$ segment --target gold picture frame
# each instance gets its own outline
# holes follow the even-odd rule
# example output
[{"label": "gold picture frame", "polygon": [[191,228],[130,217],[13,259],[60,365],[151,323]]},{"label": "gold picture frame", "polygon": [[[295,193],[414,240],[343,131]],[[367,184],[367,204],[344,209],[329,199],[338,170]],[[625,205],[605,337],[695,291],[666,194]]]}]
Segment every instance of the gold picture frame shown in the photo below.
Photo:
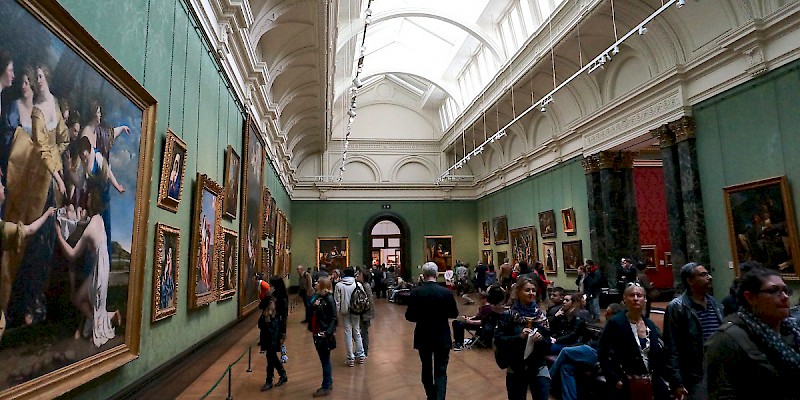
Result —
[{"label": "gold picture frame", "polygon": [[262,241],[270,238],[272,234],[271,224],[274,224],[275,222],[272,218],[272,208],[276,205],[272,198],[270,190],[265,186],[263,193],[262,208],[263,206],[263,218],[262,237]]},{"label": "gold picture frame", "polygon": [[[143,287],[147,242],[147,224],[149,213],[156,120],[156,100],[56,1],[34,0],[0,1],[0,15],[13,22],[0,26],[0,41],[21,68],[23,60],[35,58],[33,51],[48,55],[49,66],[56,67],[63,60],[82,73],[71,73],[52,67],[48,78],[60,85],[50,85],[56,98],[69,99],[72,107],[88,117],[91,100],[99,100],[104,108],[105,124],[127,124],[127,133],[108,151],[116,157],[121,151],[133,156],[125,160],[111,158],[111,167],[117,167],[117,179],[126,192],[124,197],[112,192],[109,203],[131,210],[125,215],[115,215],[114,225],[110,225],[110,245],[126,243],[111,250],[115,269],[122,263],[126,277],[123,283],[111,285],[119,290],[119,308],[113,304],[107,305],[124,311],[124,321],[117,320],[115,338],[73,359],[67,360],[66,365],[52,369],[41,369],[28,373],[24,382],[15,382],[4,379],[0,391],[0,398],[56,398],[139,357],[142,322]],[[44,360],[34,360],[45,345],[76,341],[71,330],[67,337],[33,338],[15,342],[14,347],[30,346],[32,351],[23,350],[33,359],[9,363],[4,353],[11,348],[6,340],[17,334],[14,327],[7,327],[2,336],[6,346],[0,351],[0,360],[4,365],[3,374],[16,374],[15,368],[22,368],[26,365],[46,364]],[[7,188],[5,222],[18,222],[9,217],[12,187],[9,181]],[[4,309],[10,300],[4,289],[0,289],[0,303]],[[89,221],[108,220],[96,213]],[[88,237],[89,223],[81,238]],[[27,186],[31,183],[29,176],[23,176]],[[93,228],[90,237],[101,231]],[[50,280],[49,285],[64,283]],[[69,287],[57,288],[68,292]]]},{"label": "gold picture frame", "polygon": [[234,230],[223,227],[221,227],[221,245],[219,249],[218,286],[219,294],[218,301],[226,300],[234,297],[237,291],[238,279],[238,233]]},{"label": "gold picture frame", "polygon": [[350,244],[349,237],[316,237],[316,247],[317,269],[324,263],[329,265],[328,270],[329,274],[335,268],[343,269],[350,265]]},{"label": "gold picture frame", "polygon": [[536,229],[532,226],[510,229],[509,237],[511,248],[511,255],[512,263],[524,261],[530,266],[533,266],[533,262],[538,259],[537,248],[538,246],[536,234]]},{"label": "gold picture frame", "polygon": [[491,245],[490,228],[489,221],[482,221],[481,226],[482,237],[483,241],[483,245]]},{"label": "gold picture frame", "polygon": [[180,229],[161,223],[156,223],[154,258],[151,322],[155,322],[175,315],[178,305],[178,291],[180,256]]},{"label": "gold picture frame", "polygon": [[559,261],[557,255],[556,242],[543,242],[542,261],[543,266],[546,273],[557,273]]},{"label": "gold picture frame", "polygon": [[217,280],[220,237],[220,224],[224,192],[221,186],[207,176],[198,172],[196,182],[195,199],[192,229],[190,259],[190,269],[188,289],[189,309],[197,309],[217,300],[218,292]]},{"label": "gold picture frame", "polygon": [[454,268],[455,260],[453,252],[453,236],[424,236],[424,243],[423,254],[425,254],[425,262],[433,262],[438,266],[438,271],[443,273],[448,269]]},{"label": "gold picture frame", "polygon": [[223,217],[233,220],[237,217],[241,171],[241,159],[232,146],[228,144],[226,153],[225,170],[225,179],[224,183],[225,193],[223,205]]},{"label": "gold picture frame", "polygon": [[245,161],[243,165],[242,194],[239,240],[240,253],[239,258],[238,313],[239,317],[245,316],[256,309],[258,302],[258,289],[256,285],[255,274],[262,273],[260,250],[263,224],[262,205],[264,181],[264,168],[266,156],[264,140],[252,115],[248,115],[244,125],[243,140],[243,156]]},{"label": "gold picture frame", "polygon": [[507,215],[497,217],[493,218],[493,225],[494,245],[509,244],[509,235]]},{"label": "gold picture frame", "polygon": [[576,234],[576,224],[575,217],[574,208],[570,207],[571,208],[566,208],[561,210],[562,223],[562,227],[564,231],[567,235],[572,235]]},{"label": "gold picture frame", "polygon": [[164,150],[159,188],[158,207],[172,212],[177,213],[182,196],[185,177],[185,172],[187,148],[186,143],[169,128],[167,132]]},{"label": "gold picture frame", "polygon": [[734,185],[723,188],[729,229],[729,234],[735,274],[739,275],[739,264],[748,260],[757,261],[767,268],[775,270],[786,280],[800,280],[800,249],[790,188],[786,176],[778,176],[757,181]]}]

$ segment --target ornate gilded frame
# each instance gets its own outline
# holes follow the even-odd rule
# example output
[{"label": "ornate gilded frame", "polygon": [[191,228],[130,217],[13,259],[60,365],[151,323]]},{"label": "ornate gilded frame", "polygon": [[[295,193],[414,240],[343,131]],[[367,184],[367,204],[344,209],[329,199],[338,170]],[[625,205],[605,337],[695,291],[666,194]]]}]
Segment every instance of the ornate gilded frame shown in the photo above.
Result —
[{"label": "ornate gilded frame", "polygon": [[[530,265],[536,260],[538,260],[538,242],[536,234],[536,227],[531,226],[512,229],[509,232],[509,241],[511,248],[511,258],[517,262],[524,261]],[[524,238],[527,234],[529,241],[527,244],[527,249],[521,248],[522,247],[518,240]],[[517,259],[520,251],[525,252],[526,249],[528,253],[526,260]]]},{"label": "ornate gilded frame", "polygon": [[[239,258],[238,313],[239,317],[243,317],[255,310],[258,303],[258,295],[253,274],[263,272],[260,253],[262,236],[261,231],[263,227],[262,205],[264,181],[263,176],[266,155],[264,142],[260,132],[252,116],[248,115],[244,125],[243,142],[243,151],[244,157],[242,183],[242,195],[239,239],[240,254]],[[251,167],[258,168],[258,175],[254,176],[255,168],[251,172]]]},{"label": "ornate gilded frame", "polygon": [[425,262],[436,262],[436,258],[435,249],[438,245],[446,243],[447,251],[446,255],[443,254],[445,267],[442,270],[442,266],[437,263],[440,272],[445,272],[448,266],[450,269],[454,268],[456,259],[454,255],[453,242],[453,236],[424,236],[424,242],[423,253]]},{"label": "ornate gilded frame", "polygon": [[493,229],[492,229],[494,245],[509,244],[509,235],[507,215],[496,217],[492,221]]},{"label": "ornate gilded frame", "polygon": [[[562,242],[562,258],[564,271],[567,273],[577,273],[579,268],[584,264],[582,244],[582,240],[576,240],[574,241],[566,241]],[[567,259],[567,255],[574,252],[575,253],[576,263],[576,268],[569,268],[570,265]]]},{"label": "ornate gilded frame", "polygon": [[[546,273],[557,273],[559,261],[557,255],[557,247],[555,241],[548,242],[543,242],[542,246],[542,254],[541,252],[542,262]],[[548,265],[547,258],[547,251],[548,249],[552,250],[552,267]]]},{"label": "ornate gilded frame", "polygon": [[491,244],[491,240],[490,229],[489,221],[482,221],[481,225],[482,229],[482,233],[483,245],[489,245]]},{"label": "ornate gilded frame", "polygon": [[[241,159],[231,145],[227,145],[225,171],[225,182],[224,180],[225,195],[223,203],[223,215],[225,218],[234,219],[237,217],[239,194],[241,186]],[[234,190],[231,190],[231,185],[235,185]],[[235,176],[232,177],[231,173],[235,173]],[[236,182],[231,182],[232,178]]]},{"label": "ornate gilded frame", "polygon": [[270,238],[272,233],[270,228],[270,224],[274,224],[274,220],[271,219],[272,213],[272,207],[276,204],[273,200],[269,189],[265,186],[263,193],[262,208],[263,206],[263,219],[262,236],[262,240]]},{"label": "ornate gilded frame", "polygon": [[[576,234],[576,223],[574,209],[573,207],[569,207],[561,210],[562,227],[564,232],[568,235],[572,235]],[[569,221],[571,221],[571,226],[569,226]]]},{"label": "ornate gilded frame", "polygon": [[337,245],[337,249],[341,250],[340,244],[344,244],[346,248],[344,252],[346,266],[350,266],[350,242],[349,237],[316,237],[316,251],[315,255],[316,261],[315,261],[317,269],[319,269],[321,263],[322,253],[323,250],[329,250],[332,245]]},{"label": "ornate gilded frame", "polygon": [[[219,249],[218,287],[219,295],[218,301],[226,300],[234,297],[236,293],[238,285],[238,258],[239,252],[238,233],[234,230],[223,227],[221,227],[221,245]],[[226,287],[224,278],[227,272],[233,275],[229,282],[232,282],[232,287]],[[231,265],[227,265],[226,262],[229,258],[229,255],[233,257]],[[226,249],[232,248],[232,254],[229,254]],[[233,241],[233,247],[228,246],[229,241]]]},{"label": "ornate gilded frame", "polygon": [[[182,196],[186,176],[185,175],[187,148],[186,143],[177,135],[171,129],[167,129],[167,133],[162,162],[161,176],[159,184],[158,207],[172,212],[177,213]],[[180,181],[177,199],[169,195],[169,181],[172,169],[172,164],[176,153],[181,152],[183,154],[179,173]]]},{"label": "ornate gilded frame", "polygon": [[[187,288],[188,288],[189,309],[195,309],[209,304],[217,299],[218,293],[217,281],[218,273],[218,261],[219,251],[217,246],[221,244],[221,232],[220,228],[222,201],[224,196],[222,187],[207,176],[197,172],[192,229],[190,257],[190,270]],[[215,230],[211,234],[213,248],[208,254],[209,269],[208,274],[210,281],[206,291],[198,293],[198,279],[201,275],[200,267],[201,233],[202,216],[205,212],[204,203],[206,192],[214,197],[212,201],[213,207],[213,219],[210,226]]]},{"label": "ornate gilded frame", "polygon": [[136,182],[131,243],[130,268],[128,277],[127,308],[125,319],[124,343],[107,349],[46,374],[0,391],[0,398],[53,398],[64,394],[139,357],[142,320],[142,300],[143,275],[145,268],[147,228],[148,221],[156,121],[156,99],[122,67],[58,2],[46,0],[16,0],[18,4],[45,28],[86,63],[141,111],[141,127]]},{"label": "ornate gilded frame", "polygon": [[557,236],[556,222],[555,217],[554,210],[548,210],[538,213],[539,229],[540,234],[542,238],[553,238]]},{"label": "ornate gilded frame", "polygon": [[[152,305],[151,322],[155,322],[165,318],[170,317],[176,313],[178,301],[180,250],[180,229],[172,226],[157,222],[155,232],[155,244],[153,265],[153,276]],[[173,267],[174,275],[173,280],[174,284],[172,297],[173,307],[160,308],[160,296],[161,280],[163,272],[165,251],[165,235],[173,235],[175,238],[174,244]]]}]

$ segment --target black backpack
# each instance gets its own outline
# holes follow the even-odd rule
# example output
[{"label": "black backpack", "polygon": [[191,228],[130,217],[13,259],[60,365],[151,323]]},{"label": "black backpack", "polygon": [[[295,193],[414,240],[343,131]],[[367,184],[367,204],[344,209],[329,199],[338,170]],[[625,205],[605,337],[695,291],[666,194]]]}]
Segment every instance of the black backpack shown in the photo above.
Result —
[{"label": "black backpack", "polygon": [[371,303],[368,295],[363,287],[360,283],[356,283],[356,287],[354,289],[350,299],[349,313],[354,314],[360,315],[366,313],[371,307]]}]

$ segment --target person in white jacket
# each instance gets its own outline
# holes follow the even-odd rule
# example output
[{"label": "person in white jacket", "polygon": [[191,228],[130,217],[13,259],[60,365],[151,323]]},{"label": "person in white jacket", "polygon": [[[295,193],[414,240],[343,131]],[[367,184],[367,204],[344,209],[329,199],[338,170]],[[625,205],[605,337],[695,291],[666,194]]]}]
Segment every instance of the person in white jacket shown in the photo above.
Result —
[{"label": "person in white jacket", "polygon": [[[344,339],[347,352],[347,362],[350,367],[354,367],[356,358],[359,364],[364,364],[366,357],[363,346],[360,327],[361,319],[360,315],[350,313],[350,299],[356,287],[355,276],[355,271],[353,267],[346,267],[343,272],[343,277],[339,283],[335,286],[334,297],[336,306],[339,311],[344,329],[345,335]],[[354,351],[354,342],[355,344],[355,354]]]}]

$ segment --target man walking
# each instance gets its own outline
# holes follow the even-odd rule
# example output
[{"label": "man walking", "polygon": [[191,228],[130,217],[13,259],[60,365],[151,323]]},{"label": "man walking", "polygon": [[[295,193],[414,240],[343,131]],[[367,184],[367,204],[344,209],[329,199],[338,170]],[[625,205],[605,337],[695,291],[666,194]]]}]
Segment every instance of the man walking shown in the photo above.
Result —
[{"label": "man walking", "polygon": [[712,277],[704,266],[691,262],[681,267],[680,276],[686,291],[679,297],[672,300],[667,307],[664,320],[664,333],[663,338],[668,350],[668,367],[672,376],[671,381],[676,382],[676,397],[688,396],[690,400],[704,400],[708,398],[706,383],[703,370],[704,344],[710,335],[719,328],[723,315],[721,306],[709,295],[712,285]]},{"label": "man walking", "polygon": [[315,291],[312,285],[312,277],[310,273],[303,268],[302,264],[297,266],[299,290],[298,294],[303,303],[305,311],[304,320],[300,323],[307,323],[309,316],[309,302],[310,298],[314,295]]},{"label": "man walking", "polygon": [[[347,352],[347,365],[354,368],[356,359],[360,365],[365,362],[366,356],[364,351],[360,328],[361,324],[361,316],[350,312],[351,298],[356,287],[355,276],[355,271],[353,267],[348,267],[344,269],[342,278],[335,288],[334,293],[334,298],[344,327],[345,337],[344,339]],[[355,353],[354,350],[354,342],[355,344]]]},{"label": "man walking", "polygon": [[605,277],[592,260],[586,260],[585,265],[587,273],[584,279],[585,294],[587,295],[588,310],[594,322],[599,321],[600,313],[600,308],[599,301],[602,288],[605,282]]},{"label": "man walking", "polygon": [[408,321],[416,323],[414,334],[414,348],[418,350],[422,366],[421,379],[428,400],[445,400],[447,379],[446,373],[451,345],[451,335],[449,319],[458,317],[458,311],[455,299],[450,291],[439,285],[436,281],[438,270],[437,264],[431,262],[423,264],[422,271],[424,283],[411,291],[407,310],[405,316]]}]

